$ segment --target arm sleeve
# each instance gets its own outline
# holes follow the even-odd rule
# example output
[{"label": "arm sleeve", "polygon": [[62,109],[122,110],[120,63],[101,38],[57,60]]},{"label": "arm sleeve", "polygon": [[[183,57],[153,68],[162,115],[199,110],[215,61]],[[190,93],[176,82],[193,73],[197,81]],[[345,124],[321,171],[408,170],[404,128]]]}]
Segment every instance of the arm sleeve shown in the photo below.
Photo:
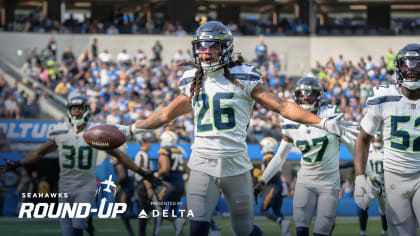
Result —
[{"label": "arm sleeve", "polygon": [[266,183],[271,180],[271,179],[277,172],[281,170],[286,160],[287,156],[290,151],[292,147],[292,143],[286,142],[287,141],[282,141],[275,155],[266,168],[261,178],[261,180],[262,180]]},{"label": "arm sleeve", "polygon": [[381,125],[382,122],[381,117],[381,113],[379,105],[369,105],[368,108],[368,110],[366,114],[361,122],[361,127],[370,135],[374,136]]}]

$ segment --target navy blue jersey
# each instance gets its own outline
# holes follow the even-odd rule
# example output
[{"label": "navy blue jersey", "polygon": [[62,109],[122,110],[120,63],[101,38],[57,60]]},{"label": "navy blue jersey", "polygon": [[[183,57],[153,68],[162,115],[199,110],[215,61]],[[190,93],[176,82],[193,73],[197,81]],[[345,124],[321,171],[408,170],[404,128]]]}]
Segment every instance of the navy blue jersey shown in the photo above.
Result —
[{"label": "navy blue jersey", "polygon": [[163,176],[163,180],[171,183],[175,183],[184,182],[182,177],[183,173],[183,163],[182,150],[174,146],[173,146],[163,148],[159,151],[159,155],[164,155],[168,157],[170,161],[170,165],[169,172],[167,175]]},{"label": "navy blue jersey", "polygon": [[[266,153],[263,158],[263,166],[266,167],[267,167],[269,163],[272,159],[274,157],[274,153],[269,152],[271,153]],[[266,184],[278,184],[282,185],[282,183],[280,177],[281,173],[279,172]]]}]

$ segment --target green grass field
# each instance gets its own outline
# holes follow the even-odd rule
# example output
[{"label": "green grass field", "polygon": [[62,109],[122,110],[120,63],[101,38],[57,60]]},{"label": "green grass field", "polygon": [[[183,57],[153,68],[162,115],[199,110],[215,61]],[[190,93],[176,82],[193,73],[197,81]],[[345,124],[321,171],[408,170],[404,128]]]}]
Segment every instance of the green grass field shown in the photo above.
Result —
[{"label": "green grass field", "polygon": [[[0,235],[5,236],[50,236],[61,235],[59,223],[57,220],[19,220],[11,218],[0,218]],[[117,219],[113,220],[100,220],[96,219],[94,222],[98,236],[122,236],[127,234],[123,225],[122,221]],[[339,217],[337,220],[333,235],[342,236],[355,236],[359,235],[359,225],[356,217]],[[264,232],[266,236],[280,235],[280,227],[276,224],[261,217],[257,217],[255,222]],[[370,217],[368,224],[368,235],[374,236],[376,235],[380,235],[381,227],[381,223],[378,217]],[[229,219],[224,217],[215,217],[215,221],[222,226],[222,235],[232,235],[230,227]],[[165,236],[170,236],[174,235],[174,230],[172,225],[166,221],[164,221],[160,235]],[[135,233],[138,233],[136,219],[131,220]],[[186,224],[184,230],[184,235],[188,235],[188,224]],[[290,230],[294,236],[294,226],[292,224],[289,230]],[[152,228],[151,223],[148,229],[148,235],[151,235],[150,229]]]}]

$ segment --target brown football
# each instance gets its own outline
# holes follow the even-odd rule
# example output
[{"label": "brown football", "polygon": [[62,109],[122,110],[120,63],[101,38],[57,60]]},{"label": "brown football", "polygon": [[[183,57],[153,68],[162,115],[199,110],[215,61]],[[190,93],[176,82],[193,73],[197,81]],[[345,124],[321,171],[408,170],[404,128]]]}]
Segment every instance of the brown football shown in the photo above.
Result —
[{"label": "brown football", "polygon": [[86,143],[95,148],[101,150],[109,150],[117,148],[125,143],[125,137],[116,127],[108,125],[98,125],[90,128],[82,135]]}]

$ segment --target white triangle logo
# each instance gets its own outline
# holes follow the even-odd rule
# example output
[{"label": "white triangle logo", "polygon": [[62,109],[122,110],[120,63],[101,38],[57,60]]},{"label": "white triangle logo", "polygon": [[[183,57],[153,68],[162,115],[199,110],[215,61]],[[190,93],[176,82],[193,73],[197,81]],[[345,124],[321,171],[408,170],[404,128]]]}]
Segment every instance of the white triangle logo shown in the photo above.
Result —
[{"label": "white triangle logo", "polygon": [[144,209],[143,210],[142,209],[140,213],[139,213],[137,218],[149,218],[147,213],[146,213]]}]

